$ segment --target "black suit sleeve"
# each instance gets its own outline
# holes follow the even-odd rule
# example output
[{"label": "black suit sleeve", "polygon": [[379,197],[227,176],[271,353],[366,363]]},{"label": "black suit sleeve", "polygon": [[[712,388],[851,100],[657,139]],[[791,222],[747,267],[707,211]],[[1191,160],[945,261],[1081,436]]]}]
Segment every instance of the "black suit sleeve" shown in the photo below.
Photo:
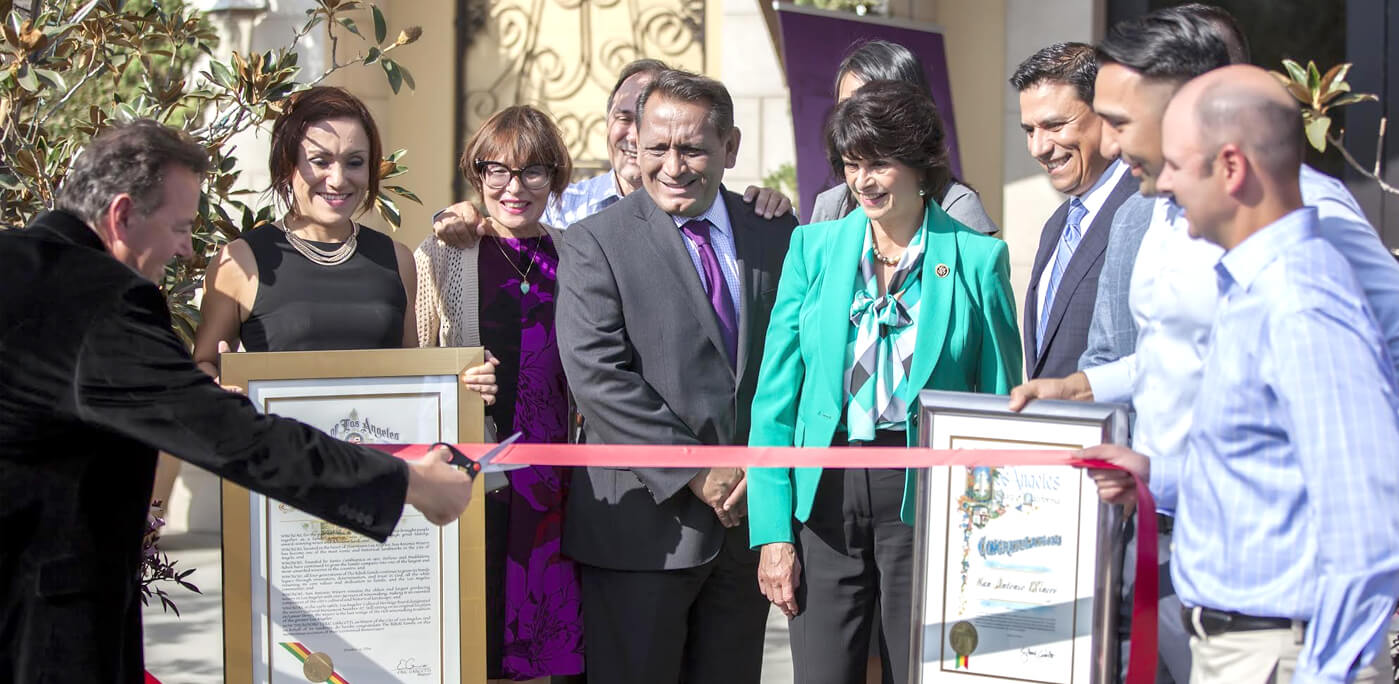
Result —
[{"label": "black suit sleeve", "polygon": [[[702,443],[635,368],[635,354],[628,341],[620,293],[604,250],[584,224],[578,224],[566,232],[560,251],[559,288],[556,323],[562,361],[576,404],[587,420],[585,430],[589,442],[624,444],[660,444],[683,445]],[[692,468],[632,468],[633,472],[659,503],[681,492],[700,469]]]},{"label": "black suit sleeve", "polygon": [[236,483],[382,542],[392,531],[403,509],[408,479],[406,463],[385,454],[337,440],[297,421],[258,413],[247,398],[223,390],[195,366],[172,329],[163,298],[154,286],[137,286],[124,293],[115,309],[89,327],[77,358],[74,393],[78,415],[83,420],[160,449]]}]

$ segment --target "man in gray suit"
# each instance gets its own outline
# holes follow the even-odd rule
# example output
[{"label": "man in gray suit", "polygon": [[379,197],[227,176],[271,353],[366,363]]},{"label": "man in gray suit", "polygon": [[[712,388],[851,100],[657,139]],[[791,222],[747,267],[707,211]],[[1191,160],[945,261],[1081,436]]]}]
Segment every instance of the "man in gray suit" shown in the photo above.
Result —
[{"label": "man in gray suit", "polygon": [[1070,196],[1046,221],[1033,265],[1024,308],[1022,331],[1026,373],[1030,377],[1061,377],[1074,372],[1087,340],[1111,225],[1121,204],[1136,192],[1138,184],[1122,162],[1104,157],[1099,151],[1102,123],[1092,109],[1097,63],[1094,47],[1080,43],[1057,43],[1041,49],[1018,66],[1009,81],[1019,92],[1021,124],[1030,154],[1043,166],[1056,190]]},{"label": "man in gray suit", "polygon": [[[733,124],[733,102],[721,83],[683,72],[667,71],[650,83],[638,99],[640,163],[643,189],[569,228],[561,250],[557,320],[562,359],[590,444],[744,444],[768,319],[794,219],[789,214],[770,223],[720,185],[724,170],[735,164],[740,136]],[[748,549],[743,470],[726,468],[586,468],[575,472],[564,531],[564,552],[580,563],[590,682],[757,684],[759,679],[767,604],[757,587],[756,555]]]},{"label": "man in gray suit", "polygon": [[[1086,346],[1078,361],[1078,370],[1104,365],[1134,352],[1139,328],[1131,314],[1128,297],[1131,274],[1142,239],[1151,220],[1156,202],[1154,197],[1148,197],[1137,192],[1123,201],[1114,217],[1100,275]],[[1047,377],[1060,377],[1071,374],[1071,369],[1063,374]]]}]

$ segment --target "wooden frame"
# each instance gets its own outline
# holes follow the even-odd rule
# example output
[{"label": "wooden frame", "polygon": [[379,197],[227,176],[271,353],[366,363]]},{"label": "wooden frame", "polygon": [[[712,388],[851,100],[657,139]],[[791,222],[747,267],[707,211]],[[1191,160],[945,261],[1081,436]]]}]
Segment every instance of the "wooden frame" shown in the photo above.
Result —
[{"label": "wooden frame", "polygon": [[[484,406],[479,394],[467,390],[455,379],[463,369],[482,363],[484,356],[481,348],[430,348],[421,349],[223,354],[221,361],[221,381],[253,390],[259,382],[331,379],[413,378],[450,376],[457,391],[455,398],[457,434],[441,434],[442,441],[461,443],[484,441]],[[225,681],[231,684],[251,684],[255,677],[253,607],[251,492],[225,480],[222,484],[224,651]],[[456,629],[462,683],[485,683],[485,544],[482,481],[477,480],[471,506],[457,523],[459,625],[442,625],[443,631]]]},{"label": "wooden frame", "polygon": [[[975,524],[981,530],[988,512],[1002,508],[990,504],[992,484],[985,483],[986,504],[978,506],[972,481],[976,469],[944,469],[942,474],[927,469],[919,473],[914,559],[914,579],[910,681],[927,684],[944,681],[1072,682],[1076,684],[1106,684],[1117,681],[1118,659],[1117,627],[1124,544],[1121,507],[1099,503],[1091,481],[1082,473],[1048,495],[1057,500],[1074,497],[1060,512],[1077,516],[1077,529],[1021,539],[1021,534],[1035,534],[1021,527],[1014,529],[1016,546],[993,547],[992,553],[1005,552],[1005,561],[969,564],[963,548],[960,589],[950,592],[947,570],[953,550],[949,526],[963,527],[979,513],[984,517]],[[1064,401],[1035,401],[1018,413],[1007,410],[1006,397],[926,390],[920,394],[917,415],[919,445],[935,448],[1007,448],[1076,449],[1101,443],[1126,443],[1128,430],[1127,411],[1123,405]],[[1049,604],[981,617],[963,617],[948,627],[952,592],[964,603],[978,595],[977,587],[1002,587],[1001,577],[1025,577],[1024,567],[1004,570],[994,581],[987,579],[991,565],[1010,566],[1010,549],[1032,551],[1037,544],[1073,548],[1073,595]],[[1020,673],[976,673],[967,658],[977,649],[977,620],[1030,620],[1056,609],[1072,614],[1069,647],[1052,648],[1028,640],[1018,654],[1026,665]],[[954,523],[950,510],[954,498],[963,503],[965,520]],[[1049,676],[1051,659],[1066,655],[1056,664],[1058,676]],[[942,588],[931,586],[934,573],[942,577]],[[955,666],[947,668],[948,651],[955,652]],[[992,648],[991,657],[1005,658],[1006,651]],[[1049,563],[1034,567],[1035,572],[1049,573]],[[1091,608],[1084,605],[1086,589],[1091,589]],[[966,591],[968,572],[972,575],[972,591]],[[1085,644],[1085,659],[1075,656]],[[1091,630],[1084,644],[1083,627]],[[967,483],[952,481],[960,474]],[[1031,478],[1046,471],[1031,470]],[[976,601],[969,615],[977,615]]]}]

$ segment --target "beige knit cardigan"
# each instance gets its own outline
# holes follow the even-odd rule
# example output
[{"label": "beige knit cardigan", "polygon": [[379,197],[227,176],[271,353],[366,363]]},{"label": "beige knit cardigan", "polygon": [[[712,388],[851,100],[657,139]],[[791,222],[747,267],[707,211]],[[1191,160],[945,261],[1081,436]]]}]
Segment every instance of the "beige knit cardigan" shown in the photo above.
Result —
[{"label": "beige knit cardigan", "polygon": [[[477,268],[479,242],[468,248],[450,247],[433,236],[429,236],[415,249],[414,256],[417,278],[417,293],[415,305],[416,330],[420,347],[470,347],[481,346],[479,320],[479,282]],[[562,232],[544,225],[557,250],[562,238]]]},{"label": "beige knit cardigan", "polygon": [[[469,248],[457,248],[449,246],[430,235],[415,250],[414,257],[417,280],[415,314],[418,343],[420,347],[481,347],[479,319],[479,283],[477,267],[479,241]],[[497,429],[488,415],[485,427],[487,443],[496,441]],[[561,231],[543,225],[558,250],[562,237]]]}]

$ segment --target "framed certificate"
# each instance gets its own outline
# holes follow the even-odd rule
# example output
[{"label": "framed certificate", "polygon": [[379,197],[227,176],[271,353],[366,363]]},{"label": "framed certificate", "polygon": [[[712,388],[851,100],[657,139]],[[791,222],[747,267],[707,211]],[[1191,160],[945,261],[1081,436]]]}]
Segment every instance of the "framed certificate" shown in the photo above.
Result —
[{"label": "framed certificate", "polygon": [[[225,679],[229,684],[329,682],[340,684],[389,681],[441,684],[484,683],[485,605],[483,507],[479,480],[472,505],[458,522],[438,528],[408,506],[389,540],[381,544],[225,481],[222,487]],[[295,418],[346,441],[385,444],[482,441],[484,411],[479,394],[463,390],[457,376],[462,369],[483,362],[481,348],[450,348],[224,354],[221,381],[243,387],[261,411]]]},{"label": "framed certificate", "polygon": [[[920,474],[915,549],[911,678],[920,683],[1010,681],[1049,684],[1104,684],[1117,681],[1116,631],[1123,545],[1120,507],[1100,504],[1095,486],[1083,470],[1068,466],[998,467],[933,467]],[[1103,443],[1125,443],[1127,436],[1127,414],[1124,406],[1066,401],[1035,401],[1019,414],[1007,410],[1005,397],[924,390],[917,413],[920,445],[938,449],[1078,449]]]}]

